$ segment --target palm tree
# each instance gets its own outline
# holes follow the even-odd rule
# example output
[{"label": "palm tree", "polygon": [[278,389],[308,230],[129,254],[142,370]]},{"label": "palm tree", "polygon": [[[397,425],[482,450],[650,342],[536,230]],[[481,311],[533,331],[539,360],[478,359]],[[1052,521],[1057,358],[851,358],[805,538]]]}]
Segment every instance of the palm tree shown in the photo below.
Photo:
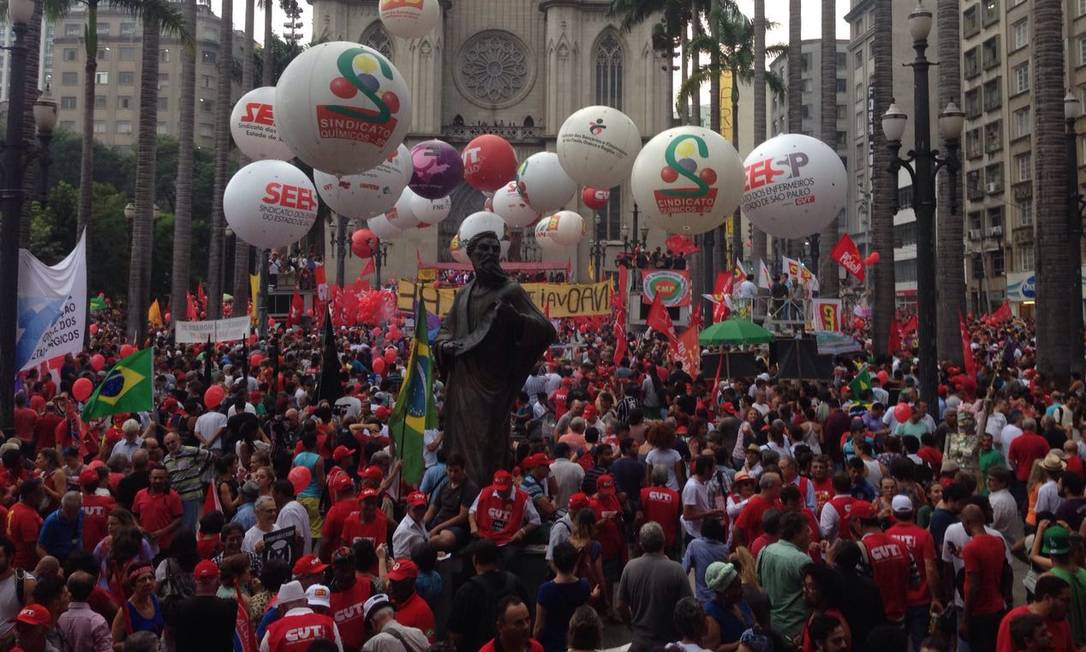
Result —
[{"label": "palm tree", "polygon": [[[880,127],[874,128],[874,144],[871,223],[874,248],[880,252],[880,261],[875,265],[873,325],[873,345],[877,355],[886,355],[889,341],[890,325],[894,316],[896,295],[893,248],[893,223],[897,178],[890,171],[890,159],[885,137]],[[872,46],[874,61],[874,113],[877,122],[892,102],[893,86],[892,36],[893,30],[891,0],[874,0],[874,36]]]},{"label": "palm tree", "polygon": [[[753,141],[752,145],[757,146],[766,140],[766,34],[767,26],[765,14],[765,0],[754,0],[754,18],[753,22],[754,34],[753,90],[754,97]],[[752,227],[752,246],[751,261],[765,259],[767,245],[767,235],[764,231]]]},{"label": "palm tree", "polygon": [[223,194],[227,181],[227,164],[230,151],[229,116],[231,109],[232,54],[233,48],[232,1],[225,0],[222,4],[219,42],[220,46],[218,61],[218,83],[215,108],[215,145],[214,178],[210,231],[209,254],[207,319],[219,319],[221,312],[223,285],[224,224],[223,205]]},{"label": "palm tree", "polygon": [[[250,292],[249,271],[251,246],[240,238],[236,238],[233,279],[234,283],[233,291],[235,311],[234,316],[240,316],[242,310],[246,308]],[[255,0],[246,0],[245,11],[245,41],[240,49],[242,60],[242,69],[241,92],[245,93],[254,87],[254,78],[255,62],[252,50],[254,40]],[[242,155],[239,159],[239,168],[250,162],[248,158]]]},{"label": "palm tree", "polygon": [[160,35],[163,31],[180,36],[182,41],[191,41],[191,36],[185,29],[184,19],[177,7],[167,0],[144,0],[138,12],[143,22],[140,86],[140,102],[135,179],[135,214],[132,223],[131,252],[129,274],[126,331],[130,342],[138,345],[142,341],[149,301],[152,260],[152,241],[154,214],[159,70],[160,55],[159,50]]},{"label": "palm tree", "polygon": [[[837,150],[837,70],[836,62],[837,58],[835,12],[835,0],[822,0],[820,58],[821,58],[820,85],[821,116],[820,139],[832,149]],[[839,224],[836,218],[822,230],[819,239],[819,269],[815,270],[820,282],[820,295],[832,297],[838,295],[838,267],[831,258],[832,250],[838,238]]]},{"label": "palm tree", "polygon": [[[690,0],[610,0],[608,15],[621,18],[621,28],[628,33],[636,26],[650,20],[658,20],[653,30],[653,49],[663,54],[670,65],[674,60],[676,48],[682,53],[680,60],[682,81],[688,77],[686,46],[688,40],[687,27],[691,19]],[[680,93],[676,102],[679,114],[679,122],[686,123],[689,118],[689,102],[687,97]]]},{"label": "palm tree", "polygon": [[[785,131],[791,133],[802,133],[803,86],[803,60],[801,26],[801,0],[789,0],[788,46],[787,73],[788,90],[787,95],[787,126]],[[780,241],[781,250],[791,257],[798,258],[798,254],[801,250],[799,240],[789,239]]]},{"label": "palm tree", "polygon": [[1067,223],[1066,158],[1064,146],[1063,102],[1065,78],[1062,35],[1063,31],[1062,1],[1058,0],[1034,0],[1032,8],[1032,67],[1035,77],[1033,105],[1033,126],[1034,178],[1044,183],[1034,183],[1036,225],[1035,229],[1036,315],[1037,363],[1046,380],[1062,384],[1068,381],[1073,364],[1071,338],[1081,338],[1081,333],[1067,331],[1071,310],[1081,310],[1081,305],[1072,305],[1066,289],[1079,284],[1079,269],[1073,269],[1068,243],[1079,246],[1077,241],[1071,242]]},{"label": "palm tree", "polygon": [[[964,244],[962,207],[964,203],[960,174],[955,176],[955,183],[951,186],[951,175],[944,173],[938,179],[938,206],[936,271],[939,299],[937,303],[937,339],[938,359],[951,361],[960,366],[963,362],[962,342],[959,330],[959,315],[965,313]],[[938,106],[945,107],[950,101],[961,107],[962,97],[960,22],[960,9],[958,0],[937,0],[937,51],[939,63],[937,77]],[[951,203],[957,207],[951,212]]]},{"label": "palm tree", "polygon": [[264,43],[262,53],[262,86],[269,86],[273,85],[273,59],[274,37],[272,27],[272,5],[271,0],[262,0],[261,5],[264,10]]},{"label": "palm tree", "polygon": [[[34,142],[37,136],[37,129],[33,114],[34,106],[41,92],[38,86],[39,70],[39,57],[29,55],[26,60],[24,127],[24,139],[28,142]],[[43,2],[35,2],[35,10],[29,23],[24,37],[28,52],[40,52],[41,26],[43,10]],[[37,197],[43,187],[39,182],[39,165],[25,165],[22,185],[26,197]],[[30,232],[32,201],[23,202],[23,210],[20,223],[20,242],[29,242]],[[6,15],[6,6],[3,11]]]},{"label": "palm tree", "polygon": [[[185,305],[186,294],[189,289],[192,237],[192,204],[194,141],[196,57],[195,46],[181,48],[181,88],[179,114],[178,159],[171,283],[171,300],[173,319],[177,321],[184,320],[186,314]],[[196,34],[196,0],[183,0],[182,8],[186,31],[190,34]]]}]

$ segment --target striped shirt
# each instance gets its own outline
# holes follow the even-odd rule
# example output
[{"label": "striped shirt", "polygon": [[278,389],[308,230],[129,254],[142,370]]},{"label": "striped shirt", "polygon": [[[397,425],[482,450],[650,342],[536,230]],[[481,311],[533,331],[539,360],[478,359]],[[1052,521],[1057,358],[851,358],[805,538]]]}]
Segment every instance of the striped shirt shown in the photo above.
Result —
[{"label": "striped shirt", "polygon": [[211,463],[211,453],[206,450],[190,446],[182,446],[176,454],[170,453],[164,457],[163,463],[169,475],[172,488],[177,491],[183,501],[202,500],[204,496],[204,483],[202,477]]}]

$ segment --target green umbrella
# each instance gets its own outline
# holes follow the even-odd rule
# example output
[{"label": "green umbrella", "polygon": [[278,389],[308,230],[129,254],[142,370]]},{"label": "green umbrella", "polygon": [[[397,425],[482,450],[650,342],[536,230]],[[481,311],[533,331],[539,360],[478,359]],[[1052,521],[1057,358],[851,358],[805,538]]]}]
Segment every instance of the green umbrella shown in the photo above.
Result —
[{"label": "green umbrella", "polygon": [[763,344],[772,342],[776,337],[767,330],[747,319],[732,318],[714,324],[702,331],[699,336],[699,344],[705,346]]}]

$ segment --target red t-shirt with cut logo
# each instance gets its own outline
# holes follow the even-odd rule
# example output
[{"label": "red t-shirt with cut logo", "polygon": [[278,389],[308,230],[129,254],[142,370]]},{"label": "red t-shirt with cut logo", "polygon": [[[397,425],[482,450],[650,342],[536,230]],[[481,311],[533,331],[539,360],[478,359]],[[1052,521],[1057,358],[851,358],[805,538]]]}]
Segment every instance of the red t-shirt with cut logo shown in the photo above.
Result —
[{"label": "red t-shirt with cut logo", "polygon": [[334,591],[330,593],[330,606],[333,618],[339,630],[343,645],[345,650],[353,650],[360,649],[367,639],[364,617],[364,605],[372,593],[371,582],[357,578],[352,587],[344,591]]},{"label": "red t-shirt with cut logo", "polygon": [[970,577],[974,576],[980,584],[976,600],[971,606],[971,615],[977,616],[997,613],[1003,609],[1004,603],[1001,585],[1005,560],[1005,544],[1001,537],[984,533],[975,535],[962,547],[965,575],[963,595],[968,595],[973,589]]},{"label": "red t-shirt with cut logo", "polygon": [[91,494],[83,494],[83,502],[82,506],[83,516],[83,538],[85,550],[93,550],[97,545],[108,533],[107,523],[109,514],[117,506],[112,496],[103,496]]},{"label": "red t-shirt with cut logo", "polygon": [[904,618],[906,610],[906,596],[909,588],[911,571],[911,563],[906,547],[898,540],[881,532],[866,534],[862,539],[872,571],[873,579],[878,586],[883,601],[885,614],[888,620],[899,621]]},{"label": "red t-shirt with cut logo", "polygon": [[928,584],[925,569],[927,560],[936,560],[933,539],[929,531],[911,522],[898,522],[886,531],[888,535],[904,544],[909,554],[918,567],[919,573],[919,583],[914,587],[909,588],[906,598],[907,606],[916,606],[930,603],[932,598]]},{"label": "red t-shirt with cut logo", "polygon": [[653,521],[661,525],[665,536],[665,545],[670,548],[675,543],[678,531],[679,516],[681,512],[681,505],[680,496],[678,492],[665,486],[650,486],[641,489],[640,496],[642,511],[646,521]]}]

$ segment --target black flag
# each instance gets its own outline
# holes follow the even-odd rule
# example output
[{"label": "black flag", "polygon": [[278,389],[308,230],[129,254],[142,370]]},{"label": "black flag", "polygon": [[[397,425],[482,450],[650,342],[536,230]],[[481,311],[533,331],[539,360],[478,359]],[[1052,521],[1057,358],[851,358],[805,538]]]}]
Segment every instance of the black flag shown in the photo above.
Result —
[{"label": "black flag", "polygon": [[321,340],[321,370],[318,382],[317,395],[317,400],[326,399],[333,404],[341,395],[340,381],[341,377],[341,364],[336,346],[330,307],[325,311]]}]

